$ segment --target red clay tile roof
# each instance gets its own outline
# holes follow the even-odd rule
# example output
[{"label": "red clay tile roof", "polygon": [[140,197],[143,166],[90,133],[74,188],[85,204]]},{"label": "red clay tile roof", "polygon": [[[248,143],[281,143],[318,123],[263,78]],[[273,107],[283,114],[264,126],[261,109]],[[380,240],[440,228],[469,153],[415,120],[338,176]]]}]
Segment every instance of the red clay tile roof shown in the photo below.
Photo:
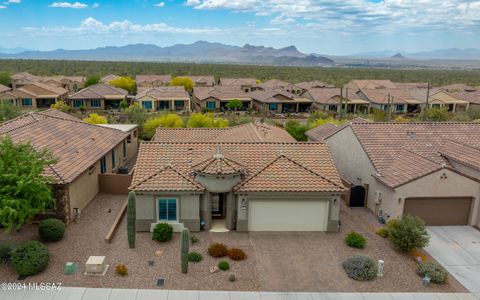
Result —
[{"label": "red clay tile roof", "polygon": [[451,95],[456,98],[459,99],[466,101],[470,103],[479,104],[480,106],[480,89],[473,91],[466,91],[450,92],[450,96]]},{"label": "red clay tile roof", "polygon": [[407,89],[387,88],[383,89],[365,89],[361,91],[371,102],[376,103],[385,104],[389,102],[388,97],[390,94],[390,100],[392,104],[399,103],[406,104],[408,100],[418,100],[413,96],[411,95]]},{"label": "red clay tile roof", "polygon": [[316,141],[322,141],[335,133],[340,130],[352,123],[361,123],[370,122],[367,120],[359,117],[355,117],[355,118],[350,120],[345,124],[341,126],[331,123],[327,123],[316,127],[309,130],[305,133],[311,140]]},{"label": "red clay tile roof", "polygon": [[128,91],[120,88],[117,88],[107,84],[99,83],[100,84],[93,85],[83,89],[69,97],[71,99],[104,99],[108,96],[117,96],[120,98],[124,97],[128,95]]},{"label": "red clay tile roof", "polygon": [[247,93],[242,89],[238,86],[231,85],[227,86],[221,85],[222,86],[209,87],[211,86],[194,87],[193,93],[194,97],[201,101],[204,101],[210,98],[214,98],[220,100],[229,100],[234,99],[247,100],[251,100],[250,93]]},{"label": "red clay tile roof", "polygon": [[294,142],[295,140],[288,132],[281,128],[263,123],[249,123],[241,125],[225,128],[157,128],[156,133],[153,140],[161,142],[202,142],[206,141],[223,142]]},{"label": "red clay tile roof", "polygon": [[322,88],[335,88],[335,85],[326,83],[318,80],[314,80],[312,81],[296,83],[296,86],[307,90],[311,89]]},{"label": "red clay tile roof", "polygon": [[219,82],[220,85],[225,86],[234,86],[239,87],[243,85],[246,86],[250,85],[251,86],[256,86],[257,84],[257,80],[254,78],[221,78]]},{"label": "red clay tile roof", "polygon": [[136,99],[139,99],[146,96],[156,99],[190,99],[188,92],[186,92],[183,86],[163,86],[159,87],[150,88],[143,90],[137,94]]},{"label": "red clay tile roof", "polygon": [[[392,187],[400,185],[422,176],[421,170],[417,170],[415,164],[422,165],[426,169],[431,170],[435,168],[432,163],[438,168],[445,167],[450,167],[448,160],[442,155],[449,149],[444,147],[445,142],[450,141],[476,149],[480,149],[480,123],[458,123],[446,122],[444,123],[354,123],[349,125],[352,129],[376,170],[379,174],[378,178]],[[452,157],[461,160],[468,161],[468,158],[461,158],[462,155],[467,155],[467,151],[457,154],[453,152],[448,152]],[[412,170],[404,173],[409,176],[397,176],[397,173],[403,170]],[[389,179],[393,176],[398,178],[394,181]],[[470,160],[477,158],[473,155]],[[410,155],[410,159],[405,158]]]},{"label": "red clay tile roof", "polygon": [[68,90],[62,88],[39,82],[33,82],[22,86],[22,87],[15,90],[14,92],[19,92],[19,91],[32,95],[36,97],[43,97],[48,96],[48,97],[52,96],[57,97],[68,94]]},{"label": "red clay tile roof", "polygon": [[137,83],[152,83],[155,81],[159,81],[163,83],[164,84],[168,84],[171,80],[172,79],[171,75],[136,75],[135,79]]},{"label": "red clay tile roof", "polygon": [[206,157],[200,159],[196,162],[192,162],[192,169],[199,173],[215,175],[225,175],[243,173],[245,170],[245,165],[238,159],[231,157],[232,156],[223,152],[219,146],[214,153],[208,153]]},{"label": "red clay tile roof", "polygon": [[152,174],[151,176],[147,177],[131,186],[131,189],[135,190],[148,191],[184,191],[201,192],[205,189],[201,185],[191,178],[183,175],[173,168],[172,164],[168,164],[157,172]]},{"label": "red clay tile roof", "polygon": [[7,92],[5,91],[10,91],[11,89],[10,87],[0,84],[0,93]]},{"label": "red clay tile roof", "polygon": [[184,76],[178,76],[181,77],[185,77],[189,78],[193,81],[195,85],[204,85],[211,86],[215,85],[215,80],[213,75],[197,76],[193,76],[188,75]]},{"label": "red clay tile roof", "polygon": [[351,81],[345,85],[345,87],[353,90],[378,89],[388,88],[392,89],[396,88],[396,85],[390,80],[353,80]]},{"label": "red clay tile roof", "polygon": [[11,137],[13,141],[17,143],[30,141],[36,149],[49,149],[58,161],[55,165],[45,171],[45,175],[54,177],[55,183],[67,183],[71,182],[109,152],[113,148],[124,140],[129,134],[122,131],[89,124],[76,119],[69,115],[55,110],[45,110],[47,111],[30,113],[0,124],[0,136],[7,135]]},{"label": "red clay tile roof", "polygon": [[480,148],[477,148],[466,145],[458,141],[449,140],[445,141],[445,142],[440,150],[441,155],[449,159],[471,167],[480,170]]},{"label": "red clay tile roof", "polygon": [[[337,171],[327,146],[321,143],[215,143],[211,142],[197,143],[177,143],[143,142],[140,147],[136,168],[133,178],[131,189],[141,191],[137,186],[163,169],[166,164],[171,164],[172,168],[185,177],[194,180],[194,171],[191,163],[216,151],[218,147],[230,155],[245,163],[246,170],[244,179],[247,183],[244,190],[257,191],[268,191],[309,192],[314,191],[337,192],[344,192],[345,190]],[[158,184],[164,189],[164,184],[171,184],[173,189],[177,186],[175,182],[164,180]],[[267,179],[273,185],[265,186]],[[240,182],[238,186],[239,191],[243,188]]]}]

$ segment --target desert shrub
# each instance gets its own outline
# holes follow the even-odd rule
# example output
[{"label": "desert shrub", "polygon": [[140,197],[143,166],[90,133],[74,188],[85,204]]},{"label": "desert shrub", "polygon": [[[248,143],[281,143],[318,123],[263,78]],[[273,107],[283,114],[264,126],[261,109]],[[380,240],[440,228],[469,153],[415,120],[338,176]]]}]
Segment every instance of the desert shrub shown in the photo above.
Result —
[{"label": "desert shrub", "polygon": [[65,231],[65,225],[61,220],[53,218],[49,218],[41,221],[39,227],[39,234],[42,239],[49,242],[53,242],[61,240],[63,238]]},{"label": "desert shrub", "polygon": [[115,273],[118,275],[124,277],[122,276],[126,276],[128,275],[128,271],[127,267],[123,264],[118,264],[120,265],[116,265],[115,269]]},{"label": "desert shrub", "polygon": [[243,250],[238,248],[230,248],[232,249],[228,249],[228,254],[229,258],[236,261],[243,260],[247,257],[247,256]]},{"label": "desert shrub", "polygon": [[389,234],[389,232],[388,228],[383,227],[378,229],[377,229],[375,233],[378,235],[383,238],[387,238]]},{"label": "desert shrub", "polygon": [[198,237],[194,234],[191,234],[190,239],[191,243],[194,244],[198,243],[200,241]]},{"label": "desert shrub", "polygon": [[360,234],[352,231],[345,237],[345,242],[348,246],[361,249],[365,247],[366,243],[366,239]]},{"label": "desert shrub", "polygon": [[302,125],[299,121],[295,120],[290,120],[286,122],[284,126],[286,131],[298,141],[306,141],[309,139],[308,138],[305,134],[305,132],[309,129],[307,125]]},{"label": "desert shrub", "polygon": [[425,226],[424,222],[421,218],[407,215],[405,215],[394,223],[389,230],[389,238],[395,247],[405,252],[409,252],[416,248],[422,248],[428,245],[429,241],[429,236]]},{"label": "desert shrub", "polygon": [[429,277],[431,282],[434,283],[445,283],[448,277],[448,272],[442,266],[435,262],[424,262],[426,263],[419,264],[417,268],[417,274],[422,277],[428,276]]},{"label": "desert shrub", "polygon": [[166,223],[160,223],[155,226],[155,227],[153,231],[152,239],[161,242],[165,242],[171,240],[173,235],[173,228],[170,224]]},{"label": "desert shrub", "polygon": [[367,281],[375,279],[377,274],[377,268],[376,264],[374,260],[368,256],[362,255],[356,255],[352,257],[347,259],[343,263],[343,267],[349,277],[355,280],[363,281]]},{"label": "desert shrub", "polygon": [[228,262],[223,260],[218,263],[218,268],[223,271],[225,271],[229,269],[230,267]]},{"label": "desert shrub", "polygon": [[424,111],[424,116],[425,120],[430,121],[446,121],[450,120],[451,117],[447,109],[448,108],[428,108],[428,109]]},{"label": "desert shrub", "polygon": [[211,244],[208,248],[208,254],[213,257],[223,257],[227,255],[228,254],[228,250],[226,246],[220,243],[213,243],[215,244]]},{"label": "desert shrub", "polygon": [[47,247],[43,244],[37,241],[29,241],[22,244],[18,247],[16,249],[12,256],[12,263],[15,270],[19,275],[27,276],[36,274],[44,270],[48,266],[49,260],[49,253]]},{"label": "desert shrub", "polygon": [[387,113],[384,111],[378,109],[372,108],[371,111],[371,115],[370,113],[369,118],[373,119],[376,122],[382,122],[387,120]]},{"label": "desert shrub", "polygon": [[203,260],[203,256],[200,253],[196,252],[190,252],[188,255],[188,261],[190,262],[197,263],[202,261]]},{"label": "desert shrub", "polygon": [[7,264],[11,262],[11,258],[13,253],[13,248],[9,243],[5,242],[0,242],[0,263],[3,264]]},{"label": "desert shrub", "polygon": [[421,250],[417,249],[412,249],[414,250],[410,251],[410,254],[414,259],[416,262],[418,259],[419,256],[424,263],[427,259],[427,257]]},{"label": "desert shrub", "polygon": [[399,220],[397,219],[393,219],[391,220],[386,223],[387,229],[390,229],[395,226],[397,221]]}]

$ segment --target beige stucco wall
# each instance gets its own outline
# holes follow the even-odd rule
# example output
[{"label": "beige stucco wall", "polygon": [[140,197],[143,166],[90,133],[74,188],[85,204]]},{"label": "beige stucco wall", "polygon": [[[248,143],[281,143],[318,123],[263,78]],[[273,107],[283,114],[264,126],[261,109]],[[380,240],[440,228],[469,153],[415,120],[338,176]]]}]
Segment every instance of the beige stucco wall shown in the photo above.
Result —
[{"label": "beige stucco wall", "polygon": [[100,166],[99,162],[95,162],[95,170],[92,172],[86,171],[79,176],[68,186],[69,191],[70,205],[70,215],[73,216],[74,208],[78,208],[82,211],[87,205],[96,195],[99,191],[98,175],[100,171]]}]

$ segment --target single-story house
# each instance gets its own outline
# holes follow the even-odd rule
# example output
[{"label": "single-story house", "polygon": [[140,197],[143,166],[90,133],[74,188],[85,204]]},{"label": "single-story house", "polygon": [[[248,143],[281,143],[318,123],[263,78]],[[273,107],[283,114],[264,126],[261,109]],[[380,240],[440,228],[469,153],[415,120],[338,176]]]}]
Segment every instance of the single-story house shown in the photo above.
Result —
[{"label": "single-story house", "polygon": [[86,78],[82,76],[65,76],[59,75],[57,76],[45,77],[41,77],[39,81],[47,84],[63,88],[67,90],[71,93],[73,93],[78,91],[83,87],[86,80]]},{"label": "single-story house", "polygon": [[213,142],[242,142],[246,143],[251,142],[276,142],[289,143],[297,141],[286,131],[282,128],[264,123],[248,123],[240,125],[224,128],[165,128],[161,127],[157,128],[155,136],[153,138],[154,141],[163,142],[202,142],[206,141]]},{"label": "single-story house", "polygon": [[347,204],[351,206],[365,206],[387,222],[406,214],[422,217],[428,225],[480,225],[480,167],[479,163],[480,147],[480,124],[476,123],[352,123],[324,139],[329,147],[342,179],[352,187]]},{"label": "single-story house", "polygon": [[171,75],[136,75],[135,79],[137,84],[137,87],[139,90],[143,88],[148,88],[164,86],[168,86],[170,83],[172,78]]},{"label": "single-story house", "polygon": [[62,88],[39,82],[33,82],[21,86],[10,91],[5,92],[0,95],[0,99],[9,101],[17,106],[21,109],[40,109],[49,108],[58,101],[64,101],[68,95],[68,90]]},{"label": "single-story house", "polygon": [[136,231],[152,231],[156,224],[167,222],[178,232],[185,228],[195,231],[212,229],[212,222],[217,229],[222,227],[226,230],[249,231],[338,231],[340,226],[339,213],[341,197],[347,191],[341,181],[326,145],[322,143],[228,143],[206,141],[189,143],[183,142],[165,142],[153,141],[140,144],[137,163],[130,189],[136,193]]},{"label": "single-story house", "polygon": [[347,94],[346,90],[343,91],[343,95],[340,88],[312,88],[308,89],[305,95],[311,99],[314,100],[313,107],[315,110],[319,110],[337,114],[341,113],[341,101],[344,109],[348,113],[368,113],[370,109],[370,102],[366,100],[360,98],[357,94],[353,93]]},{"label": "single-story house", "polygon": [[[468,110],[469,106],[469,102],[456,97],[455,94],[447,92],[448,91],[438,88],[434,88],[429,90],[428,107],[431,108],[447,108],[447,110],[454,113],[457,112],[464,112]],[[409,92],[414,98],[426,104],[427,93],[427,89],[410,89]]]},{"label": "single-story house", "polygon": [[6,92],[11,91],[11,88],[7,86],[0,84],[0,94]]},{"label": "single-story house", "polygon": [[213,87],[215,84],[215,80],[213,75],[197,76],[193,76],[187,75],[185,76],[179,76],[181,77],[185,77],[190,78],[193,82],[195,87]]},{"label": "single-story house", "polygon": [[289,113],[310,112],[312,109],[312,105],[314,101],[307,96],[301,96],[294,94],[282,89],[274,89],[272,90],[269,89],[265,90],[260,90],[249,93],[253,101],[253,108],[256,110],[261,112],[274,114],[277,113]]},{"label": "single-story house", "polygon": [[189,112],[191,109],[190,98],[189,94],[185,90],[183,86],[160,86],[152,88],[148,88],[139,92],[136,97],[136,101],[145,109],[149,111],[185,111]]},{"label": "single-story house", "polygon": [[314,80],[312,81],[308,81],[300,82],[295,84],[296,86],[301,88],[305,90],[313,89],[328,88],[335,88],[335,85],[326,83],[318,80]]},{"label": "single-story house", "polygon": [[259,84],[257,80],[254,78],[222,78],[218,80],[218,85],[225,86],[237,87],[247,93],[258,89],[262,89]]},{"label": "single-story house", "polygon": [[480,89],[475,89],[473,90],[463,90],[455,92],[450,92],[448,93],[457,99],[459,99],[465,101],[469,103],[469,108],[471,108],[480,109]]},{"label": "single-story house", "polygon": [[275,79],[271,79],[260,84],[258,85],[264,90],[282,90],[292,94],[299,95],[303,94],[305,91],[305,89],[294,84],[287,82]]},{"label": "single-story house", "polygon": [[11,76],[11,84],[13,89],[16,89],[21,87],[25,85],[40,81],[41,77],[33,75],[33,74],[26,72],[21,72]]},{"label": "single-story house", "polygon": [[366,90],[387,89],[394,89],[398,88],[396,84],[390,80],[353,80],[344,85],[344,89],[349,89],[350,91],[355,93],[360,90]]},{"label": "single-story house", "polygon": [[68,114],[51,109],[40,112],[32,112],[0,124],[0,136],[9,135],[14,143],[29,142],[37,149],[48,149],[58,161],[44,170],[44,176],[51,178],[56,202],[46,213],[64,219],[67,223],[79,216],[80,212],[95,196],[99,191],[99,177],[103,174],[115,173],[137,154],[135,150],[129,151],[128,140],[130,133],[119,130],[86,123]]},{"label": "single-story house", "polygon": [[92,109],[118,109],[120,106],[120,102],[127,100],[128,92],[129,91],[106,84],[101,83],[93,85],[83,89],[69,97],[70,106],[75,109],[85,108],[89,110]]},{"label": "single-story house", "polygon": [[252,99],[250,93],[246,92],[237,86],[216,86],[214,87],[194,87],[192,98],[193,104],[195,110],[200,111],[204,109],[213,110],[225,110],[229,109],[226,107],[227,103],[233,100],[240,100],[242,103],[242,107],[236,110],[247,110],[252,108]]},{"label": "single-story house", "polygon": [[374,108],[385,111],[392,110],[390,111],[397,114],[414,113],[419,113],[424,105],[425,103],[425,98],[423,99],[415,96],[410,93],[408,89],[398,88],[379,88],[377,89],[362,89],[356,93],[359,97],[370,102],[372,108]]}]

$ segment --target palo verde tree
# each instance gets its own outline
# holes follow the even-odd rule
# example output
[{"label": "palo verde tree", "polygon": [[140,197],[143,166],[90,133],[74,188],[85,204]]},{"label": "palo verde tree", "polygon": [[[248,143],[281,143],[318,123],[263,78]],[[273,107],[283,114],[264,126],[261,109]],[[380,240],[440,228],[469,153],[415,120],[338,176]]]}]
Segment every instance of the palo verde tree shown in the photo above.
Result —
[{"label": "palo verde tree", "polygon": [[111,85],[118,88],[121,88],[127,91],[132,95],[136,93],[137,89],[136,81],[131,77],[120,77],[109,81],[109,85]]},{"label": "palo verde tree", "polygon": [[190,78],[186,77],[176,77],[172,79],[170,83],[171,86],[183,86],[185,90],[185,91],[190,92],[192,91],[194,86],[194,82]]},{"label": "palo verde tree", "polygon": [[241,100],[237,99],[231,99],[226,105],[227,108],[231,110],[234,110],[236,112],[238,108],[239,109],[243,107],[243,102]]},{"label": "palo verde tree", "polygon": [[36,214],[44,211],[47,207],[51,207],[54,201],[49,178],[42,175],[43,170],[49,165],[54,164],[55,160],[50,152],[45,149],[41,150],[37,150],[29,143],[24,143],[14,144],[8,136],[0,139],[0,224],[8,231],[14,228],[18,229],[24,224],[31,221]]}]

